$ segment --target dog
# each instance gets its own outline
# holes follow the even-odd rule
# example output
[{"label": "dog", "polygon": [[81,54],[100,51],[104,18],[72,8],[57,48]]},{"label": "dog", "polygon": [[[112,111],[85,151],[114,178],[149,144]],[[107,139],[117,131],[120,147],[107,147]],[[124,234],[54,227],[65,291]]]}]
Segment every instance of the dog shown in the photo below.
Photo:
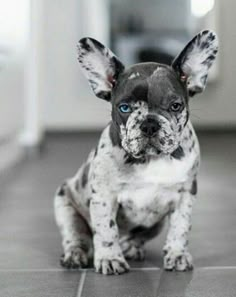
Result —
[{"label": "dog", "polygon": [[145,255],[144,246],[146,242],[159,234],[167,218],[168,228],[166,241],[163,249],[164,255],[163,267],[167,270],[185,271],[193,268],[193,260],[188,248],[188,235],[191,228],[191,214],[197,191],[197,177],[200,161],[200,153],[198,140],[189,118],[189,99],[205,89],[209,69],[215,60],[218,50],[218,40],[214,31],[204,30],[194,37],[174,60],[171,66],[151,62],[136,64],[126,68],[111,50],[92,38],[82,38],[78,44],[78,60],[87,79],[96,96],[111,103],[112,109],[111,116],[112,120],[103,132],[96,148],[91,151],[87,160],[80,168],[75,176],[65,181],[57,191],[54,204],[56,221],[61,233],[64,253],[61,258],[61,265],[67,268],[87,267],[89,259],[93,256],[95,271],[106,275],[125,273],[130,269],[126,259],[143,260]]}]

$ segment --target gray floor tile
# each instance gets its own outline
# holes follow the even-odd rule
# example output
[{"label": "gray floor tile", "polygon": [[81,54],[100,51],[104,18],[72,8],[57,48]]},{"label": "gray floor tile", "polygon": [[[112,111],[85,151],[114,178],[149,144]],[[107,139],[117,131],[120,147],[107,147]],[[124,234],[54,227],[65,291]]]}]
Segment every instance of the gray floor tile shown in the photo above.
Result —
[{"label": "gray floor tile", "polygon": [[[186,294],[182,296],[189,297],[236,297],[236,270],[227,269],[213,270],[207,270],[199,269],[194,272],[192,281],[191,281],[186,289],[185,293]],[[173,297],[170,294],[169,297]],[[178,296],[172,295],[176,297]]]},{"label": "gray floor tile", "polygon": [[92,273],[87,273],[82,293],[80,297],[236,297],[236,270],[228,269],[196,269],[192,272],[184,273],[157,271],[131,271],[129,274],[121,276],[102,276]]},{"label": "gray floor tile", "polygon": [[156,296],[156,294],[158,287],[160,276],[161,275],[160,271],[132,271],[125,275],[115,276],[104,276],[90,272],[87,273],[81,297],[151,297]]},{"label": "gray floor tile", "polygon": [[67,273],[51,271],[49,272],[39,272],[29,271],[27,272],[0,272],[0,296],[3,297],[75,297],[77,294],[78,284],[80,277],[80,273],[71,272],[67,272]]}]

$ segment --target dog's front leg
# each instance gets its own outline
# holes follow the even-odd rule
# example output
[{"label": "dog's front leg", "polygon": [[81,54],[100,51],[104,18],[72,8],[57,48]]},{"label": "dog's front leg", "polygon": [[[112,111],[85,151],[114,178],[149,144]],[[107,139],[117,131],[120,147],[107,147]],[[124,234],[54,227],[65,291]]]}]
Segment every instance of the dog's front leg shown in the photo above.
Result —
[{"label": "dog's front leg", "polygon": [[126,261],[122,253],[119,243],[119,234],[118,227],[116,222],[116,218],[118,206],[116,199],[109,193],[104,194],[104,192],[100,195],[97,193],[93,195],[90,205],[90,210],[91,222],[94,234],[93,240],[94,242],[94,265],[97,272],[104,274],[121,274],[126,272],[129,270],[129,266]]},{"label": "dog's front leg", "polygon": [[191,221],[192,209],[195,198],[196,192],[196,181],[193,181],[192,185],[190,190],[184,190],[180,193],[181,197],[173,212],[170,213],[169,218],[169,228],[166,243],[163,250],[165,255],[164,258],[164,268],[167,270],[171,270],[184,271],[189,270],[193,268],[193,264],[192,257],[188,250],[188,235],[191,228]]}]

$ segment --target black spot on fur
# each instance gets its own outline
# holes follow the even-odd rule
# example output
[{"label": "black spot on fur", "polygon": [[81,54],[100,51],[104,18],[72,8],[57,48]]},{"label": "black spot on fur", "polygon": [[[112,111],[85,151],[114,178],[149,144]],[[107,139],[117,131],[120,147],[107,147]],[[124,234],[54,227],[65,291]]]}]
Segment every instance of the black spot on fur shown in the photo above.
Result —
[{"label": "black spot on fur", "polygon": [[64,196],[66,192],[65,193],[66,183],[63,183],[59,189],[57,193],[58,196]]},{"label": "black spot on fur", "polygon": [[91,189],[92,193],[95,193],[93,194],[97,193],[95,189],[92,187]]},{"label": "black spot on fur", "polygon": [[197,182],[195,179],[192,183],[192,186],[190,192],[192,195],[196,195],[197,193]]},{"label": "black spot on fur", "polygon": [[96,93],[96,96],[107,101],[110,101],[111,97],[111,93],[109,92],[103,91],[99,91],[101,92]]},{"label": "black spot on fur", "polygon": [[178,160],[182,159],[184,156],[184,152],[182,147],[180,145],[171,155],[172,157]]},{"label": "black spot on fur", "polygon": [[88,175],[90,167],[90,166],[88,163],[84,168],[82,178],[82,187],[84,188],[86,185],[88,181]]},{"label": "black spot on fur", "polygon": [[89,197],[86,202],[87,207],[90,207],[91,197]]},{"label": "black spot on fur", "polygon": [[100,147],[102,150],[105,146],[104,142],[103,145],[102,143]]},{"label": "black spot on fur", "polygon": [[109,226],[110,226],[111,229],[115,224],[114,220],[110,220]]},{"label": "black spot on fur", "polygon": [[102,203],[100,201],[96,201],[92,200],[92,204],[95,205],[100,205]]},{"label": "black spot on fur", "polygon": [[202,84],[203,83],[205,86],[206,84],[208,75],[207,74],[201,77]]},{"label": "black spot on fur", "polygon": [[160,138],[160,140],[159,140],[162,146],[163,145],[165,144],[165,139],[164,138]]},{"label": "black spot on fur", "polygon": [[102,243],[103,247],[111,247],[113,244],[113,242],[111,242],[103,241]]},{"label": "black spot on fur", "polygon": [[80,43],[81,48],[85,49],[87,51],[93,51],[93,50],[88,43],[88,39],[86,38],[82,38],[84,39],[81,39],[79,43]]},{"label": "black spot on fur", "polygon": [[94,154],[94,159],[97,155],[98,148],[96,146]]}]

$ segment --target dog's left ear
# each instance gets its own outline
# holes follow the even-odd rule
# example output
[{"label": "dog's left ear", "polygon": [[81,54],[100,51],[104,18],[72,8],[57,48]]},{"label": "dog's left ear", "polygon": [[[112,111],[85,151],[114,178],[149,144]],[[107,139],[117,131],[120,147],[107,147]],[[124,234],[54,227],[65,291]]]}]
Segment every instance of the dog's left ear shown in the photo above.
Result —
[{"label": "dog's left ear", "polygon": [[205,88],[207,80],[209,68],[211,67],[216,58],[218,50],[218,39],[216,34],[213,31],[205,30],[195,36],[185,47],[181,53],[177,56],[172,64],[173,69],[177,72],[182,82],[186,83],[189,94],[189,96],[193,96],[197,93],[202,92]]},{"label": "dog's left ear", "polygon": [[97,97],[110,101],[111,95],[112,90],[115,85],[119,75],[124,70],[124,66],[112,52],[98,41],[92,38],[82,38],[78,43],[78,59],[86,78],[88,79],[90,85],[94,92]]}]

